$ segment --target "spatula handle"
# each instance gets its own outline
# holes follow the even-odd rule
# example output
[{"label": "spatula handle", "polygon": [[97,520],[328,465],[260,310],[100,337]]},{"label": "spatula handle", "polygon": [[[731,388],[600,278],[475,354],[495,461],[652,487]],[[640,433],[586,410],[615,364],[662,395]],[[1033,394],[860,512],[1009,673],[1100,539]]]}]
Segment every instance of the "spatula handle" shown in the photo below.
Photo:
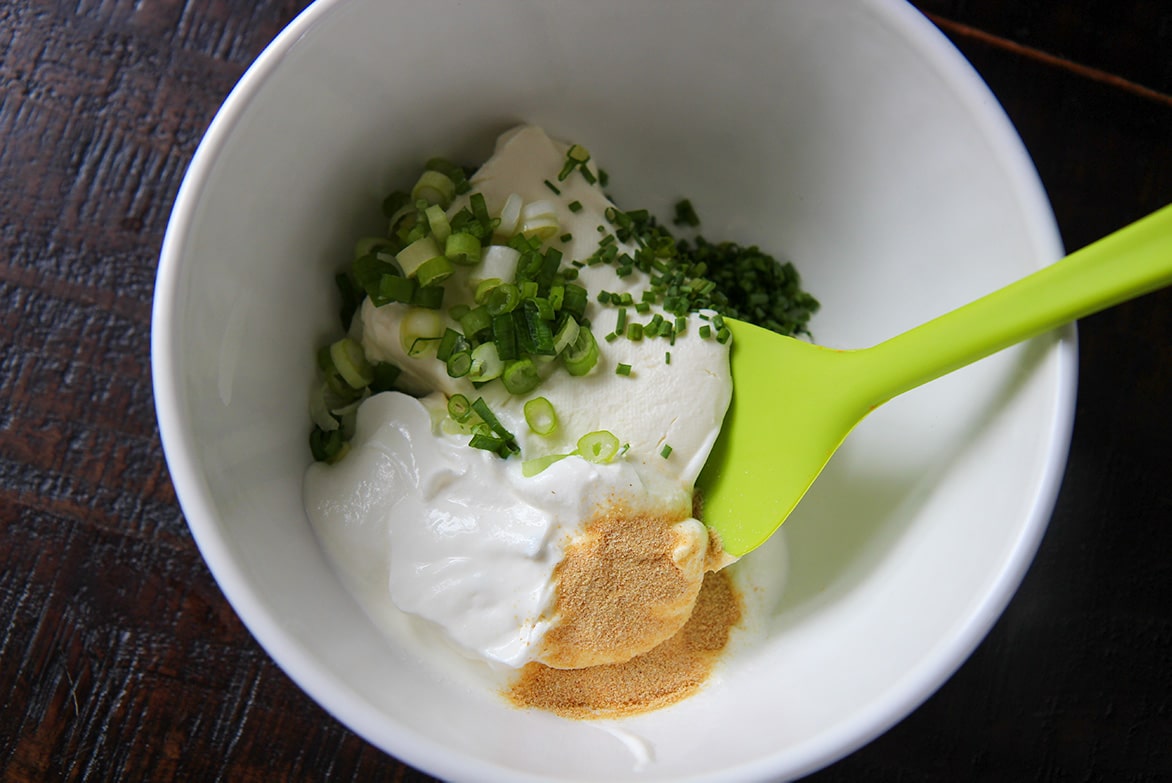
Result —
[{"label": "spatula handle", "polygon": [[869,403],[877,405],[902,393],[1005,348],[1111,306],[1172,284],[1172,204],[1006,287],[857,354],[867,357]]}]

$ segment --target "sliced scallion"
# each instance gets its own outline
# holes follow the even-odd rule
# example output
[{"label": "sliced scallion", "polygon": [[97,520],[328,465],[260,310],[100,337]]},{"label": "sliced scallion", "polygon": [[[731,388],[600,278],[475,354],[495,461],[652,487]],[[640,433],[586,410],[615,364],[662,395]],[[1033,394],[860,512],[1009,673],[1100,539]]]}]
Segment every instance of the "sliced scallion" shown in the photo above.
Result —
[{"label": "sliced scallion", "polygon": [[594,337],[590,329],[581,326],[573,344],[562,352],[560,356],[568,372],[574,376],[583,376],[589,373],[597,364],[599,357],[599,350]]},{"label": "sliced scallion", "polygon": [[492,317],[492,339],[497,347],[498,354],[503,361],[510,361],[520,358],[520,352],[516,328],[516,323],[512,313],[503,313]]},{"label": "sliced scallion", "polygon": [[481,305],[470,310],[462,317],[458,319],[465,337],[469,339],[477,339],[487,330],[491,329],[492,317],[485,306]]},{"label": "sliced scallion", "polygon": [[467,377],[474,382],[485,382],[499,377],[504,369],[504,361],[500,358],[495,342],[486,342],[475,347],[471,354],[471,366]]},{"label": "sliced scallion", "polygon": [[505,428],[488,407],[483,398],[479,397],[472,403],[472,409],[491,430],[493,432],[500,436],[512,450],[519,451],[516,442],[515,436]]},{"label": "sliced scallion", "polygon": [[395,256],[406,277],[415,277],[419,268],[429,261],[443,256],[435,240],[430,236],[425,236],[411,243]]},{"label": "sliced scallion", "polygon": [[464,394],[454,394],[449,399],[447,405],[448,414],[455,420],[459,422],[463,422],[467,420],[471,413],[471,403]]},{"label": "sliced scallion", "polygon": [[446,209],[455,195],[456,185],[448,176],[440,172],[432,170],[427,170],[422,173],[412,189],[411,194],[412,201],[424,200],[429,204],[436,204]]},{"label": "sliced scallion", "polygon": [[354,339],[347,337],[330,344],[329,356],[334,367],[344,380],[354,389],[360,389],[369,385],[373,379],[373,371],[365,356],[361,345]]},{"label": "sliced scallion", "polygon": [[553,464],[573,454],[553,454],[526,460],[522,463],[522,473],[524,477],[531,477],[539,474]]},{"label": "sliced scallion", "polygon": [[392,302],[411,303],[418,285],[415,279],[402,277],[395,275],[385,275],[378,281],[377,296],[372,295],[372,299],[376,305],[380,305]]},{"label": "sliced scallion", "polygon": [[445,359],[446,370],[449,377],[457,378],[466,376],[470,372],[472,365],[472,356],[469,350],[464,349],[454,352]]},{"label": "sliced scallion", "polygon": [[519,233],[528,238],[536,238],[544,240],[556,235],[560,230],[560,225],[554,205],[550,201],[538,200],[525,205],[521,211]]},{"label": "sliced scallion", "polygon": [[514,311],[521,302],[521,293],[518,287],[511,283],[502,283],[488,291],[483,304],[487,309],[490,315],[494,316]]},{"label": "sliced scallion", "polygon": [[506,238],[512,237],[517,232],[524,200],[517,194],[512,192],[506,199],[502,208],[497,229],[497,233]]},{"label": "sliced scallion", "polygon": [[531,431],[539,435],[546,436],[551,434],[557,429],[558,421],[555,409],[546,397],[540,396],[527,401],[523,408],[524,418]]},{"label": "sliced scallion", "polygon": [[446,290],[442,285],[435,284],[431,285],[420,285],[413,292],[411,297],[410,304],[420,307],[433,310],[437,310],[442,307],[445,291]]},{"label": "sliced scallion", "polygon": [[490,278],[498,278],[502,280],[513,280],[516,274],[517,266],[521,253],[514,248],[504,245],[490,245],[482,250],[480,266],[471,273],[473,281]]},{"label": "sliced scallion", "polygon": [[446,328],[437,347],[437,358],[446,362],[449,356],[461,348],[464,342],[463,337],[459,332],[450,328]]},{"label": "sliced scallion", "polygon": [[501,375],[502,383],[511,394],[518,395],[527,394],[540,384],[541,378],[533,361],[529,357],[507,362]]},{"label": "sliced scallion", "polygon": [[502,284],[503,279],[494,277],[484,279],[477,283],[474,293],[474,301],[478,304],[484,304],[489,294],[493,289]]},{"label": "sliced scallion", "polygon": [[473,265],[479,263],[481,259],[481,240],[469,232],[453,233],[447,237],[444,254],[453,263],[464,265]]},{"label": "sliced scallion", "polygon": [[600,464],[610,463],[620,449],[620,443],[617,437],[609,431],[601,430],[586,434],[577,441],[577,454],[588,461]]},{"label": "sliced scallion", "polygon": [[567,316],[564,321],[560,326],[554,337],[554,351],[556,355],[561,355],[565,350],[576,342],[580,327],[577,321],[571,316]]},{"label": "sliced scallion", "polygon": [[436,204],[432,204],[425,211],[425,216],[427,219],[430,232],[437,242],[445,242],[451,233],[451,227],[443,208]]},{"label": "sliced scallion", "polygon": [[440,255],[425,262],[416,270],[416,278],[421,286],[427,286],[438,285],[451,276],[454,270],[452,263],[447,257]]}]

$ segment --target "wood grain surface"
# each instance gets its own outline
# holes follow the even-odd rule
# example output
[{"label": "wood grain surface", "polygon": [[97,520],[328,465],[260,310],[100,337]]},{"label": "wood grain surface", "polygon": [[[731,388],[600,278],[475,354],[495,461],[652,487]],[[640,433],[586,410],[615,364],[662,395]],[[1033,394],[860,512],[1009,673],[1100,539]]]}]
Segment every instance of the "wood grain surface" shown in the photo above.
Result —
[{"label": "wood grain surface", "polygon": [[[158,253],[170,208],[188,162],[217,107],[250,62],[305,3],[243,0],[6,0],[0,7],[0,700],[0,779],[10,781],[102,780],[121,781],[423,781],[431,778],[386,756],[336,722],[290,682],[247,633],[213,582],[188,532],[167,474],[156,429],[149,366],[150,307]],[[914,714],[864,749],[811,777],[814,781],[1172,780],[1172,292],[1164,291],[1082,321],[1078,411],[1070,460],[1053,520],[1031,572],[999,623],[962,669]],[[1172,200],[1172,4],[1165,0],[951,0],[923,0],[918,3],[977,67],[1019,129],[1047,187],[1068,249],[1074,249]]]}]

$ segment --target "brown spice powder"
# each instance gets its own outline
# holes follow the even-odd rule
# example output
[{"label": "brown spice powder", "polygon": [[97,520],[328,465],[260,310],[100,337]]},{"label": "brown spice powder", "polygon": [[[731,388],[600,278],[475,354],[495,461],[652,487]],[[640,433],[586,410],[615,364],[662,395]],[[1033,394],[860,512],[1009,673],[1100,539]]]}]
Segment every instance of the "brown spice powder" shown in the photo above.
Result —
[{"label": "brown spice powder", "polygon": [[635,513],[618,504],[586,523],[581,538],[567,546],[562,562],[555,569],[557,624],[546,634],[538,659],[553,668],[574,669],[625,661],[649,650],[676,634],[688,619],[700,588],[709,542],[678,533],[674,524],[682,519],[681,513]]},{"label": "brown spice powder", "polygon": [[657,709],[679,701],[695,692],[708,678],[721,652],[727,644],[731,630],[740,621],[742,614],[741,599],[725,570],[707,573],[690,619],[676,635],[653,649],[624,663],[569,670],[551,668],[538,663],[527,664],[506,694],[516,706],[543,709],[567,718],[588,719],[620,717]]}]

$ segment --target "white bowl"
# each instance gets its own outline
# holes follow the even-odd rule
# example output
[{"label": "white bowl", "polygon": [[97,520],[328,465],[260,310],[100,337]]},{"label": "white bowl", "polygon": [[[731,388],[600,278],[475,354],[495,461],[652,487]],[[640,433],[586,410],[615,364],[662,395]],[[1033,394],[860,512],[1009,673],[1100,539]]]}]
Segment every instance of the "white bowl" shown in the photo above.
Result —
[{"label": "white bowl", "polygon": [[1008,351],[891,402],[858,427],[782,532],[789,579],[781,605],[763,621],[763,638],[740,642],[705,691],[674,707],[616,723],[575,722],[512,708],[497,696],[441,673],[380,635],[347,594],[316,543],[300,504],[313,348],[335,328],[331,275],[346,262],[353,237],[372,227],[378,199],[434,153],[473,163],[487,156],[496,133],[523,119],[586,145],[612,174],[611,192],[624,204],[662,209],[681,195],[693,198],[709,237],[755,243],[796,263],[824,307],[813,323],[819,342],[842,347],[867,346],[1021,276],[1062,255],[1055,224],[1029,159],[993,97],[948,42],[909,6],[889,1],[589,2],[321,0],[301,15],[261,56],[228,98],[197,152],[176,202],[158,272],[152,352],[160,427],[170,470],[193,535],[223,591],[253,634],[291,678],[338,719],[387,752],[434,775],[459,780],[756,780],[799,776],[848,754],[910,712],[953,672],[986,633],[1020,581],[1048,519],[1065,459],[1073,404],[1075,345],[1072,329]]}]

